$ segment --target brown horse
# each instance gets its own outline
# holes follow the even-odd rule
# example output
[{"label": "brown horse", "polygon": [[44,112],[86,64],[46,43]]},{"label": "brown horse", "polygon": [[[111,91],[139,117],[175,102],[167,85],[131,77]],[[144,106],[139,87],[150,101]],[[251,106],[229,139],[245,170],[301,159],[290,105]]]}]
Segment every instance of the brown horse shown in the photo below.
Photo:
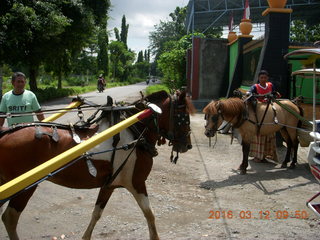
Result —
[{"label": "brown horse", "polygon": [[[251,103],[246,103],[242,100],[238,98],[231,98],[222,100],[210,102],[203,110],[206,119],[205,134],[208,137],[213,137],[221,124],[224,120],[232,124],[234,128],[238,129],[242,138],[242,145],[243,159],[239,168],[242,174],[245,174],[248,166],[248,156],[250,148],[250,144],[253,138],[259,131],[260,135],[268,135],[280,131],[287,144],[287,151],[285,159],[281,166],[285,168],[290,160],[291,149],[293,148],[294,154],[290,168],[294,168],[297,161],[297,148],[298,150],[297,128],[299,120],[290,113],[274,102],[273,107],[265,103],[258,102],[256,108],[256,116]],[[282,100],[281,103],[299,114],[300,114],[299,108],[289,100]],[[259,124],[263,119],[263,124]]]},{"label": "brown horse", "polygon": [[[100,132],[111,126],[119,114],[128,116],[146,108],[145,102],[150,102],[159,106],[162,111],[161,115],[151,117],[135,124],[132,128],[124,130],[117,136],[102,143],[91,150],[92,154],[90,158],[81,159],[48,179],[52,182],[67,187],[81,189],[100,188],[100,190],[90,222],[82,238],[86,240],[90,239],[95,225],[115,188],[123,187],[133,194],[147,221],[149,229],[150,239],[159,239],[155,223],[155,219],[149,203],[145,182],[151,170],[153,162],[153,157],[157,155],[155,144],[161,145],[165,143],[166,137],[173,146],[173,150],[181,153],[191,149],[189,113],[194,109],[186,94],[182,93],[178,97],[173,97],[162,91],[150,95],[135,103],[137,109],[131,110],[101,112],[100,116],[91,122],[96,122],[99,128],[77,129],[73,130],[63,129],[59,125],[47,126],[35,123],[24,127],[17,127],[3,133],[0,139],[0,182],[3,184],[76,145],[74,136],[77,135],[82,139],[88,138],[96,132]],[[12,198],[2,216],[3,221],[10,239],[15,240],[19,239],[16,229],[20,215],[37,187],[35,186]],[[118,175],[113,175],[128,156],[130,157]],[[143,131],[143,135],[133,148],[129,148],[132,144]],[[92,164],[96,171],[96,177],[91,173],[88,161]],[[119,150],[108,151],[104,150],[116,148]],[[133,151],[131,155],[128,154]]]}]

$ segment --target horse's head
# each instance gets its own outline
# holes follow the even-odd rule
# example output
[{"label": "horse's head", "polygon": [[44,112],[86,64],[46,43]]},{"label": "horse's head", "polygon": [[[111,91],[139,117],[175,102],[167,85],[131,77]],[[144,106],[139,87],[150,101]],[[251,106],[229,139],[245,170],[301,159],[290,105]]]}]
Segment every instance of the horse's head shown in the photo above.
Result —
[{"label": "horse's head", "polygon": [[189,98],[187,97],[185,92],[177,93],[175,95],[171,96],[164,91],[161,91],[145,97],[145,100],[157,104],[162,110],[162,114],[158,117],[159,132],[161,136],[169,140],[169,145],[173,145],[173,151],[182,153],[187,151],[192,148],[190,136],[191,131],[190,126],[190,119],[189,114],[194,112],[194,108]]},{"label": "horse's head", "polygon": [[218,129],[218,128],[222,123],[224,119],[223,118],[220,107],[221,107],[220,102],[221,101],[211,101],[203,110],[203,111],[205,114],[205,118],[206,122],[205,127],[205,135],[208,137],[213,137]]},{"label": "horse's head", "polygon": [[[238,128],[243,122],[243,115],[246,111],[244,101],[236,97],[224,99],[217,101],[213,101],[208,104],[203,110],[205,114],[206,125],[205,126],[205,135],[208,137],[212,137],[215,135],[216,131],[221,130],[225,127],[227,123],[231,123],[234,128]],[[224,120],[226,124],[222,125]]]}]

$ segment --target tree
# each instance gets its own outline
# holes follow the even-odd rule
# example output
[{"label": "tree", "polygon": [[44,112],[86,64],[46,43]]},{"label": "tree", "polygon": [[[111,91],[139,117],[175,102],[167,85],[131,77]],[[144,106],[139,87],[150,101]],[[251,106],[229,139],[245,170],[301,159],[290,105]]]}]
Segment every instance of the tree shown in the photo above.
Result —
[{"label": "tree", "polygon": [[143,62],[144,61],[143,52],[144,51],[140,51],[138,54],[137,63]]},{"label": "tree", "polygon": [[149,61],[148,54],[149,50],[144,50],[146,51],[141,51],[138,53],[138,57],[136,62],[134,66],[134,76],[141,78],[146,78],[150,73],[150,66],[151,68]]},{"label": "tree", "polygon": [[164,76],[164,83],[171,89],[178,89],[186,84],[186,55],[187,49],[191,48],[192,44],[192,37],[195,36],[203,38],[206,36],[201,33],[195,33],[183,36],[179,41],[172,41],[166,42],[164,47],[165,51],[161,54],[157,62],[159,67],[162,72]]},{"label": "tree", "polygon": [[36,78],[40,63],[53,51],[50,48],[50,40],[55,38],[61,34],[71,23],[69,19],[61,13],[57,5],[48,1],[37,2],[31,1],[26,1],[23,3],[20,1],[11,1],[5,13],[1,17],[1,34],[4,38],[2,44],[2,57],[5,62],[15,66],[19,64],[26,66],[28,68],[30,80],[29,83],[32,90],[37,90]]},{"label": "tree", "polygon": [[149,64],[150,60],[150,49],[146,50],[145,49],[144,56],[144,61],[148,62]]},{"label": "tree", "polygon": [[320,37],[320,24],[309,25],[308,26],[306,21],[298,20],[296,20],[292,22],[290,32],[290,40],[294,42],[298,42],[302,43],[307,42],[314,42],[319,41]]},{"label": "tree", "polygon": [[113,79],[118,79],[121,81],[126,81],[128,78],[132,63],[135,56],[135,55],[131,50],[127,50],[125,45],[123,42],[119,41],[112,41],[109,45],[110,57],[112,72]]},{"label": "tree", "polygon": [[125,15],[123,15],[122,20],[121,30],[120,37],[120,41],[124,43],[126,47],[127,48],[128,48],[127,43],[128,32],[129,28],[129,24],[126,24],[126,19]]},{"label": "tree", "polygon": [[115,37],[117,41],[120,41],[120,37],[118,28],[115,27],[114,30]]},{"label": "tree", "polygon": [[174,40],[176,41],[186,34],[186,31],[184,25],[185,20],[186,16],[186,7],[182,8],[178,7],[177,6],[173,13],[170,13],[171,20],[167,21],[162,21],[157,25],[155,25],[155,30],[151,32],[149,36],[151,53],[155,56],[156,60],[162,54],[164,50],[164,46],[165,42],[171,41]]},{"label": "tree", "polygon": [[107,10],[110,5],[109,0],[95,0],[91,1],[87,0],[79,1],[68,0],[62,1],[53,1],[49,0],[37,1],[31,1],[13,0],[11,1],[5,1],[4,8],[1,2],[0,27],[1,57],[5,62],[15,66],[19,65],[27,67],[30,79],[29,83],[32,91],[37,90],[37,84],[36,80],[39,66],[45,62],[49,65],[53,65],[52,70],[59,74],[69,69],[65,64],[70,64],[70,57],[81,51],[87,44],[87,40],[93,33],[97,22],[102,19],[102,16],[107,14]]},{"label": "tree", "polygon": [[97,56],[98,70],[103,72],[104,76],[108,76],[109,72],[109,66],[108,47],[108,36],[106,26],[106,24],[104,24],[99,28],[98,39],[98,54]]}]

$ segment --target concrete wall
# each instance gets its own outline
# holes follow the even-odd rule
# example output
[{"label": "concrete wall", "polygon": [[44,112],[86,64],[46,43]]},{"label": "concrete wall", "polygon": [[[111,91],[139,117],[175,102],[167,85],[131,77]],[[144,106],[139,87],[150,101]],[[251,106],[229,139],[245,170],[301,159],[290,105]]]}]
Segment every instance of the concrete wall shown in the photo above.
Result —
[{"label": "concrete wall", "polygon": [[[196,76],[192,81],[194,81],[198,81],[198,91],[196,94],[191,94],[197,96],[193,101],[196,107],[199,109],[203,108],[207,103],[213,99],[217,99],[225,96],[228,86],[228,48],[227,43],[229,42],[225,39],[200,39],[200,45],[198,54],[199,58],[199,63],[198,68],[199,76],[198,80],[197,80]],[[193,82],[193,86],[197,84]],[[194,66],[198,64],[194,64]],[[195,89],[192,91],[196,91]]]}]

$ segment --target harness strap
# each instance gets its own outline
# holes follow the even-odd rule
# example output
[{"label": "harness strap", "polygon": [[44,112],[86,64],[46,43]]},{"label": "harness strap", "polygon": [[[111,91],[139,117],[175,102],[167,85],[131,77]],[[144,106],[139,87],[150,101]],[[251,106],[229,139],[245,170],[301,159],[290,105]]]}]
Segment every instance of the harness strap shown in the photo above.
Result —
[{"label": "harness strap", "polygon": [[147,128],[146,126],[135,143],[132,149],[129,154],[128,154],[126,158],[119,167],[114,174],[108,177],[104,185],[102,186],[105,187],[106,187],[106,188],[112,184],[112,183],[121,171],[129,159],[129,158],[133,152],[136,148],[137,144],[140,140],[145,132]]},{"label": "harness strap", "polygon": [[[113,141],[112,145],[114,150],[113,149],[111,160],[112,167],[113,165],[116,152],[116,148],[120,140],[120,133],[117,133],[117,134],[113,136]],[[120,114],[117,110],[116,112],[112,112],[111,116],[113,116],[112,118],[113,124],[111,125],[113,125],[117,124],[120,120]]]},{"label": "harness strap", "polygon": [[174,119],[173,121],[175,106],[175,100],[171,99],[176,97],[175,96],[171,97],[173,96],[169,95],[170,103],[170,107],[169,124],[169,130],[166,135],[162,130],[161,133],[162,135],[169,140],[169,147],[171,143],[172,144],[171,140],[172,141],[174,137]]},{"label": "harness strap", "polygon": [[261,134],[260,133],[261,127],[263,123],[269,107],[270,103],[270,99],[269,98],[267,105],[266,110],[265,108],[264,114],[260,122],[259,124],[258,122],[257,131],[257,135]]},{"label": "harness strap", "polygon": [[277,115],[276,108],[273,104],[273,101],[271,101],[272,109],[274,113],[274,123],[277,124],[278,124],[279,120],[278,122]]}]

